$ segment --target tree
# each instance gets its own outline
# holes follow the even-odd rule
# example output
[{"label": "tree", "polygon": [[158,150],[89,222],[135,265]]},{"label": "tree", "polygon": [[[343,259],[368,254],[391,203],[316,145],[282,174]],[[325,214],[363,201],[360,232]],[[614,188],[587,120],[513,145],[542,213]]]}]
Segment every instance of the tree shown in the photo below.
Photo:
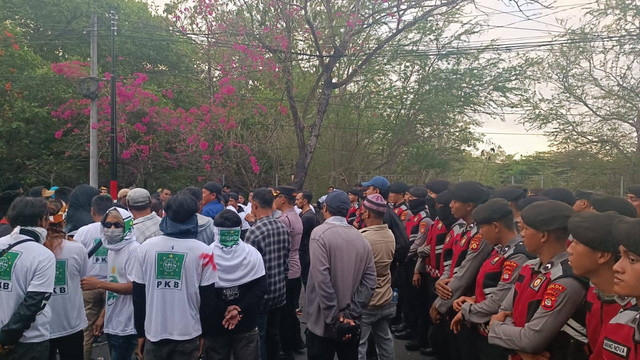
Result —
[{"label": "tree", "polygon": [[588,12],[579,26],[567,29],[557,40],[560,44],[546,55],[539,71],[541,82],[548,84],[550,89],[538,91],[528,104],[529,109],[523,119],[524,123],[534,128],[545,130],[560,149],[587,149],[607,159],[611,159],[618,155],[626,157],[636,165],[640,154],[640,77],[638,71],[640,64],[640,15],[640,4],[633,0],[612,0],[596,3],[596,8]]},{"label": "tree", "polygon": [[[200,38],[202,43],[218,52],[240,47],[247,49],[276,64],[274,71],[281,75],[270,90],[282,93],[288,108],[286,116],[293,124],[297,152],[293,174],[293,185],[299,188],[305,183],[311,162],[318,146],[322,126],[335,94],[362,87],[360,81],[366,73],[383,70],[391,48],[400,50],[413,43],[426,57],[432,44],[428,31],[433,30],[432,23],[442,30],[441,37],[446,37],[450,30],[457,36],[455,29],[461,25],[448,16],[471,1],[464,0],[451,0],[436,2],[420,0],[394,1],[298,1],[268,0],[251,1],[239,0],[224,2],[201,0],[194,4],[186,0],[175,0],[168,9],[179,27],[186,33]],[[211,61],[207,63],[207,76],[216,77],[215,64],[226,70],[230,64]],[[238,71],[238,77],[252,77],[245,71]],[[385,79],[390,83],[396,79]]]},{"label": "tree", "polygon": [[[172,169],[179,169],[184,175],[200,174],[197,181],[217,176],[232,165],[241,167],[243,163],[231,163],[225,153],[238,150],[245,154],[244,160],[256,175],[260,172],[260,167],[250,148],[227,137],[227,131],[237,126],[232,115],[238,104],[234,88],[228,84],[228,79],[221,80],[220,91],[215,95],[216,101],[186,110],[172,107],[173,92],[164,89],[161,97],[145,87],[149,77],[143,73],[135,73],[129,78],[122,77],[116,82],[117,110],[118,117],[117,140],[122,151],[119,155],[122,160],[124,183],[148,187],[148,180]],[[64,125],[54,133],[56,139],[65,139],[66,156],[83,157],[87,155],[89,129],[86,119],[90,111],[90,100],[72,98],[52,112],[52,116]],[[98,100],[98,121],[96,129],[100,131],[100,148],[106,149],[111,131],[110,114],[110,94],[106,93],[104,83],[99,84],[103,95]],[[86,76],[88,64],[74,61],[65,63],[54,63],[51,67],[55,73],[69,79]],[[100,162],[106,166],[109,154],[103,150]],[[105,79],[111,79],[111,74],[105,73]],[[192,178],[190,184],[196,180]]]}]

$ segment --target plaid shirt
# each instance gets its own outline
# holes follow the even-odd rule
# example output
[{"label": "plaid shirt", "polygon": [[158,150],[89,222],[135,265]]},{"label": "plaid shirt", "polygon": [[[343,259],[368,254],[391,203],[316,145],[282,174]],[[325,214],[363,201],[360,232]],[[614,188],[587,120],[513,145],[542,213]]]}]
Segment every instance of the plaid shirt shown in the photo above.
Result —
[{"label": "plaid shirt", "polygon": [[267,279],[267,289],[261,311],[267,311],[276,308],[285,304],[286,298],[286,283],[288,276],[289,264],[290,236],[287,227],[271,216],[267,216],[256,221],[255,225],[248,231],[245,237],[245,242],[255,247],[262,255],[265,267]]},{"label": "plaid shirt", "polygon": [[162,235],[162,233],[159,228],[160,223],[161,219],[154,211],[150,214],[134,220],[133,225],[133,230],[136,240],[140,243],[142,243],[148,239],[154,237]]}]

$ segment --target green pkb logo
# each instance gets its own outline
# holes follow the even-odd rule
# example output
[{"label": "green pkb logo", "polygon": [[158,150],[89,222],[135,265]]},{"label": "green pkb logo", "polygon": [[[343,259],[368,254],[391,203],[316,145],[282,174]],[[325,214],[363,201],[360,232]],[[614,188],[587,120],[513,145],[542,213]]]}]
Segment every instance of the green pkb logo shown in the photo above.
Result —
[{"label": "green pkb logo", "polygon": [[12,291],[12,274],[13,268],[17,260],[21,254],[18,252],[11,252],[11,251],[0,258],[0,291]]},{"label": "green pkb logo", "polygon": [[56,271],[54,280],[54,284],[53,295],[65,295],[68,293],[67,284],[67,259],[62,259],[60,260],[56,260]]},{"label": "green pkb logo", "polygon": [[[115,301],[119,296],[118,294],[107,290],[106,294],[106,298],[107,306],[111,306],[113,305]],[[115,275],[110,275],[108,280],[112,283],[118,283],[118,280]]]},{"label": "green pkb logo", "polygon": [[224,247],[231,247],[239,243],[241,231],[239,230],[219,230],[219,238],[220,244]]},{"label": "green pkb logo", "polygon": [[[95,252],[95,253],[93,257],[92,258],[93,263],[96,264],[107,264],[108,249],[103,245]],[[94,241],[94,245],[95,245],[100,242],[101,242],[101,238],[95,238]]]},{"label": "green pkb logo", "polygon": [[185,253],[167,252],[158,252],[156,255],[156,289],[167,289],[180,290],[182,287],[182,276],[183,266],[186,255]]}]

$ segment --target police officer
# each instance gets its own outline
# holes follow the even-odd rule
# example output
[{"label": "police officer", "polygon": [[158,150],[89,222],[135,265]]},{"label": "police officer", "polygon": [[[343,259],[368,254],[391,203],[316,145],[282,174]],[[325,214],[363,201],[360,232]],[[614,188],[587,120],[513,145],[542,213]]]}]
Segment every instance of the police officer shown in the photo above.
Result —
[{"label": "police officer", "polygon": [[[620,244],[619,249],[622,257],[613,267],[615,274],[613,285],[613,291],[618,295],[640,299],[640,284],[638,280],[640,276],[640,267],[636,264],[640,258],[640,219],[630,219],[620,218],[612,225],[612,233],[615,241]],[[602,329],[602,359],[636,359],[640,358],[638,346],[640,342],[640,333],[638,327],[640,315],[638,306],[636,305],[619,313]]]},{"label": "police officer", "polygon": [[[445,244],[443,256],[446,262],[450,260],[449,264],[445,263],[445,268],[435,286],[435,290],[438,296],[431,308],[430,313],[432,321],[438,323],[444,314],[446,322],[442,326],[448,334],[450,357],[456,359],[465,354],[457,354],[467,349],[461,348],[457,344],[466,342],[466,332],[462,332],[456,336],[449,330],[450,326],[449,321],[453,318],[454,314],[452,305],[454,300],[463,295],[472,295],[468,291],[473,288],[477,273],[484,260],[492,251],[491,247],[484,242],[472,217],[472,211],[489,198],[489,192],[479,182],[462,182],[451,186],[450,191],[452,198],[450,206],[453,215],[464,221],[453,226],[454,236]],[[452,244],[452,249],[448,249],[447,244]]]},{"label": "police officer", "polygon": [[404,316],[412,327],[417,331],[413,341],[405,345],[405,348],[410,351],[418,351],[419,349],[427,346],[428,319],[428,309],[424,305],[427,301],[429,288],[427,282],[428,277],[424,263],[419,257],[418,253],[418,249],[425,244],[429,228],[433,223],[427,207],[427,200],[428,192],[426,188],[422,187],[414,187],[408,190],[407,200],[411,216],[406,219],[405,225],[411,246],[407,260],[406,267],[408,284],[406,293],[408,297],[407,305],[404,309]]},{"label": "police officer", "polygon": [[616,297],[613,290],[614,284],[614,275],[613,266],[619,258],[618,246],[612,235],[612,225],[620,216],[613,212],[599,213],[585,211],[574,215],[569,219],[568,228],[574,239],[568,249],[569,257],[569,262],[574,273],[579,276],[589,277],[591,285],[587,293],[586,302],[587,306],[586,323],[588,341],[591,359],[602,359],[602,328],[623,308],[628,307],[630,299]]},{"label": "police officer", "polygon": [[408,211],[409,207],[405,200],[405,196],[409,188],[407,184],[403,182],[397,182],[389,184],[389,192],[388,201],[393,210],[400,219],[404,222],[410,216]]},{"label": "police officer", "polygon": [[632,185],[627,188],[626,197],[629,202],[635,207],[638,215],[640,218],[640,184],[635,184],[637,185]]},{"label": "police officer", "polygon": [[609,211],[614,211],[621,215],[633,218],[637,216],[637,212],[635,207],[629,202],[622,198],[608,195],[601,195],[597,194],[592,196],[591,201],[592,206],[593,210],[597,212],[602,213]]},{"label": "police officer", "polygon": [[594,192],[583,190],[575,190],[575,196],[576,200],[573,206],[574,211],[579,212],[585,211],[589,211],[594,210],[591,203],[591,199],[594,194]]},{"label": "police officer", "polygon": [[[567,225],[569,218],[575,213],[569,205],[558,201],[548,200],[534,203],[526,207],[522,212],[521,234],[528,252],[539,256],[523,267],[515,285],[501,306],[501,312],[492,317],[489,329],[489,343],[493,344],[521,353],[531,353],[536,354],[545,352],[550,355],[550,359],[586,359],[587,355],[584,349],[587,340],[584,325],[584,312],[579,308],[583,305],[588,282],[574,275],[569,265],[566,244],[568,236]],[[518,354],[511,357],[519,360]]]},{"label": "police officer", "polygon": [[485,241],[493,247],[493,251],[484,261],[477,275],[475,287],[475,293],[473,297],[460,297],[454,303],[454,310],[459,311],[451,323],[451,328],[456,334],[460,331],[463,321],[476,325],[475,330],[470,333],[473,340],[469,345],[475,345],[475,350],[479,359],[493,360],[500,359],[506,359],[508,354],[504,349],[488,343],[486,326],[493,315],[499,311],[502,302],[511,290],[517,278],[524,263],[534,257],[527,252],[521,237],[516,233],[513,218],[513,212],[508,201],[500,198],[490,200],[473,211],[473,218]]},{"label": "police officer", "polygon": [[359,188],[355,188],[348,191],[347,193],[351,202],[351,206],[347,214],[347,222],[352,226],[358,217],[360,206],[360,200],[362,197],[362,192]]}]

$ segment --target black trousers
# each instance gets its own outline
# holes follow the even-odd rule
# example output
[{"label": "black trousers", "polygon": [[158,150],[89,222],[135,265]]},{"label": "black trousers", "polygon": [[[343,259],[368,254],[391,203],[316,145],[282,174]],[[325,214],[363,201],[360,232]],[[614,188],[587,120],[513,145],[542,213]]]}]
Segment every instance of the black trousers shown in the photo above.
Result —
[{"label": "black trousers", "polygon": [[299,350],[305,346],[301,336],[300,323],[295,310],[299,307],[299,300],[302,284],[300,277],[299,278],[288,279],[286,283],[286,304],[281,308],[280,321],[280,336],[281,348],[283,352],[290,352]]},{"label": "black trousers", "polygon": [[83,330],[65,336],[49,339],[49,360],[56,360],[56,354],[59,354],[60,360],[74,360],[83,359],[84,348],[83,344],[84,340],[84,336]]},{"label": "black trousers", "polygon": [[9,352],[4,354],[0,354],[0,360],[43,360],[48,359],[49,351],[49,340],[35,343],[24,343],[20,342],[16,344],[15,348]]},{"label": "black trousers", "polygon": [[308,360],[333,360],[336,354],[339,360],[358,360],[358,349],[360,338],[353,337],[348,342],[339,342],[335,339],[332,339],[319,336],[306,329],[307,355]]}]

